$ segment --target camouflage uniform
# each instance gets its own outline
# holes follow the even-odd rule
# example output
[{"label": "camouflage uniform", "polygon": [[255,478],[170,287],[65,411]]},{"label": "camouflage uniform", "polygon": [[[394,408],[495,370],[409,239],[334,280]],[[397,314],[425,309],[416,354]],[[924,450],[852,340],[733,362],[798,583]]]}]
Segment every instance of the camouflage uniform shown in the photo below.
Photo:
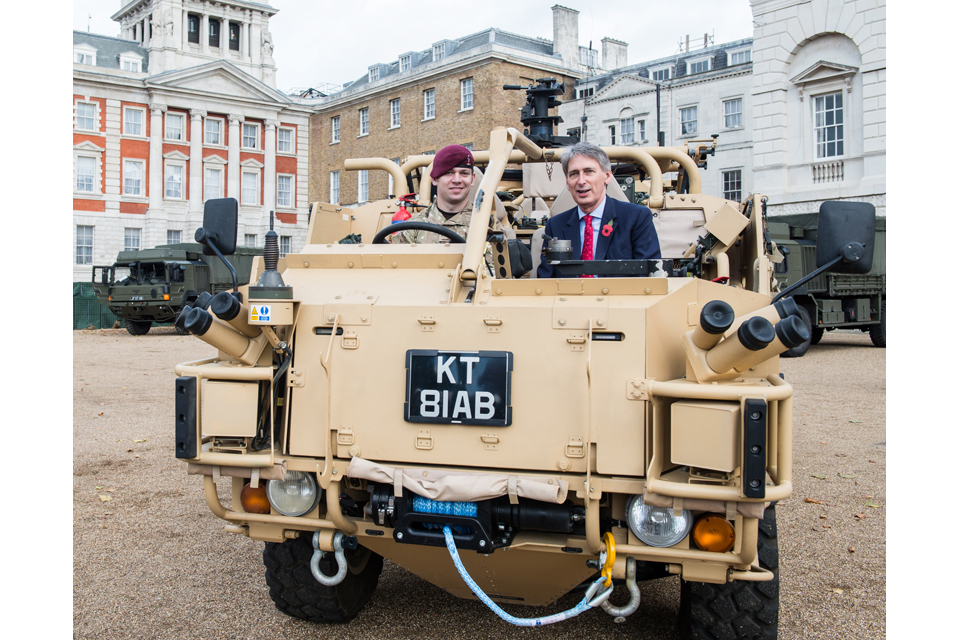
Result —
[{"label": "camouflage uniform", "polygon": [[[466,239],[472,216],[472,205],[468,205],[464,210],[448,219],[439,211],[435,201],[430,207],[419,213],[413,215],[406,221],[432,223],[449,229]],[[407,230],[392,234],[391,239],[392,244],[417,244],[450,243],[449,239],[436,233],[422,230]],[[489,266],[493,264],[492,250],[489,243],[487,243],[485,253],[486,261]],[[502,224],[496,220],[494,229],[503,230]]]}]

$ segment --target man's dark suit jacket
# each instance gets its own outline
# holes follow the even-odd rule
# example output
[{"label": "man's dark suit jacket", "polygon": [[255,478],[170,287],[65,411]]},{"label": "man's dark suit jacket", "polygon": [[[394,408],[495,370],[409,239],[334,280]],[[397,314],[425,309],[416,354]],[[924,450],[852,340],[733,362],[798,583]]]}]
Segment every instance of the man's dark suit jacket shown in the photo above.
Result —
[{"label": "man's dark suit jacket", "polygon": [[[601,223],[601,232],[594,240],[594,260],[631,259],[661,259],[659,241],[649,208],[617,200],[607,196]],[[580,258],[577,254],[583,244],[580,236],[578,208],[575,207],[549,219],[543,235],[571,241],[576,260]],[[542,260],[537,269],[537,278],[567,277],[558,273],[553,266]],[[613,229],[609,236],[603,235],[603,226],[613,223]]]}]

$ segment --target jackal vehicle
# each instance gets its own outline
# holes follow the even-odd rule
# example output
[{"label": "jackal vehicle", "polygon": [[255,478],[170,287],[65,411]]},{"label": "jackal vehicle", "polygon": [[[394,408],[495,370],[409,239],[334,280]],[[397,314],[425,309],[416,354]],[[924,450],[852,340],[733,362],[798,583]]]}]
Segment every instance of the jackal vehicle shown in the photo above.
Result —
[{"label": "jackal vehicle", "polygon": [[[234,287],[234,282],[230,268],[239,276],[238,285],[247,284],[254,256],[262,255],[262,248],[238,247],[236,253],[229,257],[229,268],[214,255],[204,255],[202,245],[195,243],[177,243],[157,246],[151,249],[120,251],[114,265],[92,267],[92,284],[99,303],[107,307],[123,321],[128,332],[138,336],[148,333],[153,323],[175,322],[185,305],[189,306],[202,294],[214,294]],[[186,334],[185,330],[178,326],[177,333]]]},{"label": "jackal vehicle", "polygon": [[[775,282],[759,194],[738,203],[701,193],[698,168],[683,148],[607,147],[611,159],[635,164],[658,228],[663,261],[570,261],[570,250],[548,240],[543,257],[567,273],[627,276],[537,279],[518,267],[516,243],[493,231],[493,216],[509,221],[501,194],[552,204],[552,213],[573,207],[557,158],[561,152],[547,108],[530,108],[522,120],[530,129],[497,128],[475,159],[483,168],[467,238],[439,244],[387,244],[401,202],[391,198],[352,209],[315,203],[303,250],[279,259],[274,234],[241,297],[220,292],[208,309],[191,309],[184,324],[219,351],[217,356],[176,366],[176,455],[202,480],[208,505],[229,532],[265,542],[266,583],[277,608],[292,616],[325,623],[348,622],[371,600],[385,558],[460,597],[478,597],[509,623],[532,626],[556,622],[598,605],[618,619],[635,613],[641,600],[637,581],[676,575],[681,578],[680,628],[688,637],[777,637],[778,561],[775,502],[792,494],[792,388],[779,374],[778,353],[809,337],[789,300],[770,304]],[[856,269],[873,233],[846,233],[862,223],[864,210],[849,203],[827,204],[821,214],[818,257],[825,268]],[[236,201],[209,206],[199,235],[228,254],[236,238]],[[387,159],[348,159],[345,169],[389,170],[398,186],[419,169],[427,176],[431,156],[414,156],[399,166]],[[541,618],[515,619],[496,603],[546,605],[578,589],[587,592],[572,610]],[[688,193],[664,193],[663,173],[687,172]],[[630,601],[615,605],[608,600],[615,581],[626,585]],[[231,477],[230,505],[218,498],[217,478]],[[529,104],[546,89],[560,93],[553,81],[528,88]],[[494,269],[484,264],[489,240]],[[361,243],[339,243],[354,233]]]}]

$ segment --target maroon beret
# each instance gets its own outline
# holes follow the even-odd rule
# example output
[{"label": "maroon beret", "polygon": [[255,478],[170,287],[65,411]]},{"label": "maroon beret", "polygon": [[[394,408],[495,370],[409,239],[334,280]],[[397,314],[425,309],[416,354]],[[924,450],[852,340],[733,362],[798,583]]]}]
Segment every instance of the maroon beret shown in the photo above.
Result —
[{"label": "maroon beret", "polygon": [[459,166],[471,168],[474,166],[474,159],[470,150],[463,146],[459,145],[450,145],[443,148],[435,155],[433,163],[433,168],[430,174],[432,178],[437,179],[450,171],[454,168]]}]

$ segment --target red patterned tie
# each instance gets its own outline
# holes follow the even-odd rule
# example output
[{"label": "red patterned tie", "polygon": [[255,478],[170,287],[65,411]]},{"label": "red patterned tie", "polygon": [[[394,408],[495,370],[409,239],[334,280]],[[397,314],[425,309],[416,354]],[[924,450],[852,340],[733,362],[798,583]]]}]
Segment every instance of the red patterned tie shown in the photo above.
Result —
[{"label": "red patterned tie", "polygon": [[[594,250],[594,235],[591,215],[587,215],[583,217],[584,223],[584,234],[581,258],[583,261],[593,260]],[[590,275],[584,275],[580,277],[594,277]]]}]

